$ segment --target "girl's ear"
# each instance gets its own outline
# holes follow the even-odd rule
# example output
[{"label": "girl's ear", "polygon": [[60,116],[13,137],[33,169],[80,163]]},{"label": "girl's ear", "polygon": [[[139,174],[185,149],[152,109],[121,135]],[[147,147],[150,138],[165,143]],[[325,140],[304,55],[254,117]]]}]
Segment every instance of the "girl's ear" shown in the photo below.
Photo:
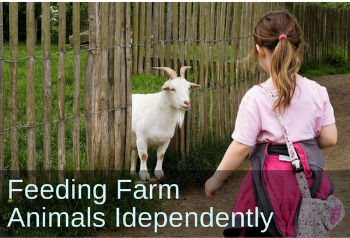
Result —
[{"label": "girl's ear", "polygon": [[265,57],[265,53],[263,47],[259,46],[260,45],[256,44],[256,48],[258,52],[258,54],[260,58],[264,58]]}]

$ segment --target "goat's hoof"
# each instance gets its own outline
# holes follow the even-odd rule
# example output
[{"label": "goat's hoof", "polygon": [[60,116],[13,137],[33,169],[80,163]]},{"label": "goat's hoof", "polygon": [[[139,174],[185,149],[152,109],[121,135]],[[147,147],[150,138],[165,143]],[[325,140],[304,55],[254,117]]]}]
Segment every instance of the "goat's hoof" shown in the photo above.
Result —
[{"label": "goat's hoof", "polygon": [[148,181],[150,178],[150,173],[149,175],[148,171],[140,171],[139,174],[140,179],[143,181]]},{"label": "goat's hoof", "polygon": [[154,171],[155,177],[159,180],[160,180],[164,177],[164,173],[163,170],[156,170]]}]

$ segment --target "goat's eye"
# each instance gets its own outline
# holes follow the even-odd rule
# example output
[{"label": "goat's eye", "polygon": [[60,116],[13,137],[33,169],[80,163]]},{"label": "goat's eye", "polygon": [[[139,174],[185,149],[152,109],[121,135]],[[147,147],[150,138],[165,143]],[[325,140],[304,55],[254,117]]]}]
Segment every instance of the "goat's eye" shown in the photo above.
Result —
[{"label": "goat's eye", "polygon": [[177,91],[173,88],[172,88],[169,90],[174,92]]}]

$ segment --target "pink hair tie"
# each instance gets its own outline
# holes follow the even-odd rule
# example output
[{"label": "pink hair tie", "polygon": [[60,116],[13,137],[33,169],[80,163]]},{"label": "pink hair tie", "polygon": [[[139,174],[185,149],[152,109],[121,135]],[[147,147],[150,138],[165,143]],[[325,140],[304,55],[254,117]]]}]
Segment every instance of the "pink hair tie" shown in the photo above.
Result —
[{"label": "pink hair tie", "polygon": [[283,38],[287,39],[287,36],[285,34],[281,34],[279,37],[279,41],[280,40]]}]

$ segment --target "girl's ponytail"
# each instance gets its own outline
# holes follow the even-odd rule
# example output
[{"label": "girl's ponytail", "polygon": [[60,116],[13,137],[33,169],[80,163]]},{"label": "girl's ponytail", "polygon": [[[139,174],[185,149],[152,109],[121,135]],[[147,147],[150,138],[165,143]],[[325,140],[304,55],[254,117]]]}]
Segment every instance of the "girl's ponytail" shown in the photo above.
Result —
[{"label": "girl's ponytail", "polygon": [[274,105],[273,111],[278,107],[281,108],[285,108],[289,106],[295,90],[296,82],[296,75],[300,67],[300,61],[297,55],[297,49],[289,42],[287,38],[281,37],[279,41],[272,54],[271,67],[271,77],[279,93]]},{"label": "girl's ponytail", "polygon": [[[271,77],[279,93],[278,97],[276,100],[273,110],[278,107],[283,109],[289,106],[295,90],[296,84],[296,76],[302,61],[299,53],[303,42],[302,39],[302,31],[295,18],[288,11],[279,11],[275,12],[270,12],[261,18],[254,29],[253,35],[254,43],[266,48],[272,52],[271,67],[270,71]],[[258,53],[255,47],[252,53],[256,56]]]}]

